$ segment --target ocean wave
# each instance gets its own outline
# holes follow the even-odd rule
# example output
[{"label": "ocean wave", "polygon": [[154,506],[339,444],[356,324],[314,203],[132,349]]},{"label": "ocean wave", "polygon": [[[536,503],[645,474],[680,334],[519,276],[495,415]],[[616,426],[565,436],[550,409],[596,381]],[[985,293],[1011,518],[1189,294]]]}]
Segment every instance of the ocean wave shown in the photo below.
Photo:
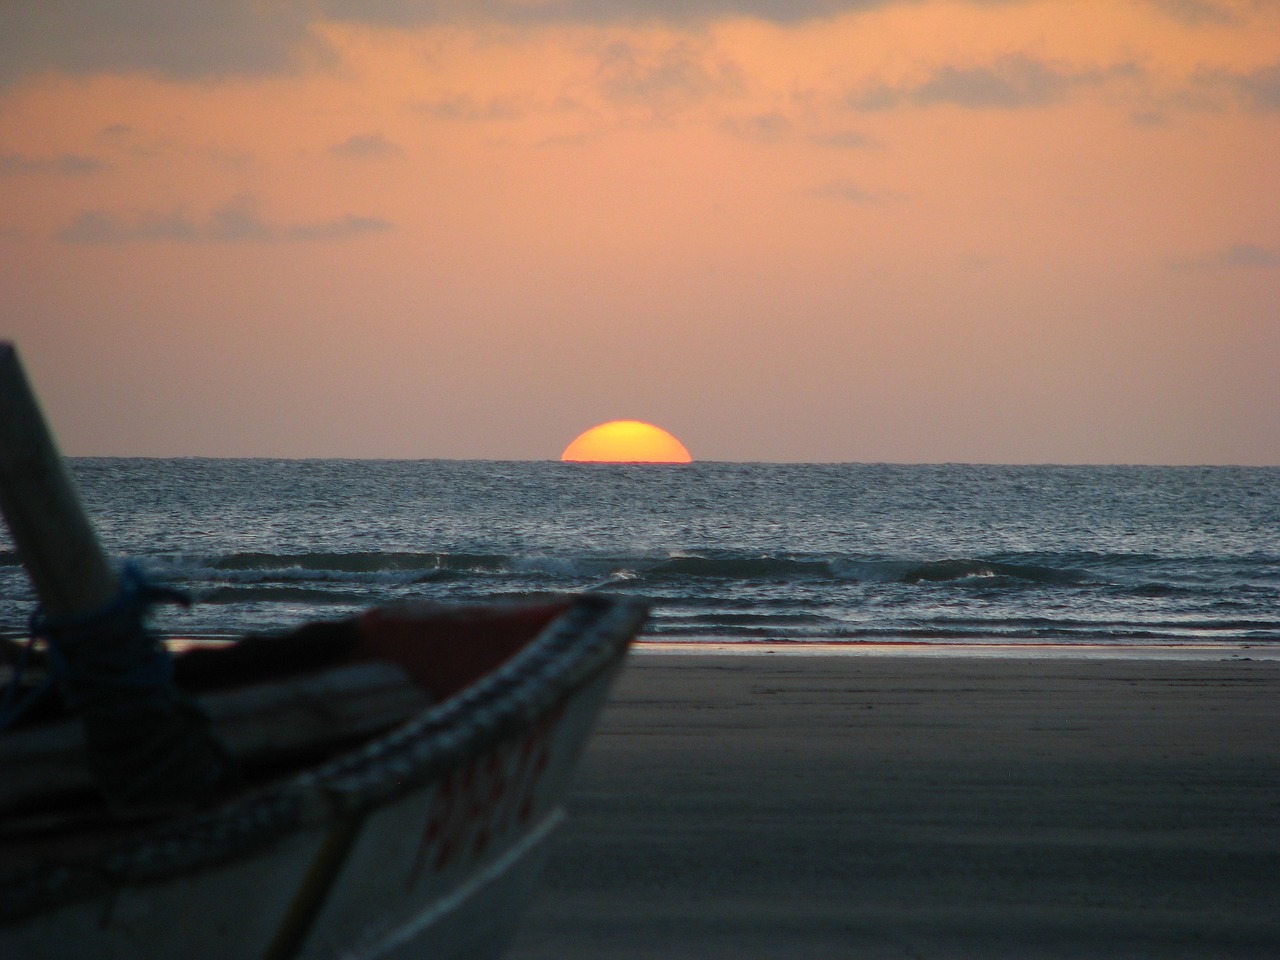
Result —
[{"label": "ocean wave", "polygon": [[263,603],[282,603],[326,606],[364,603],[367,597],[358,593],[290,586],[262,586],[236,587],[222,586],[199,592],[198,602],[216,605]]},{"label": "ocean wave", "polygon": [[829,565],[825,560],[794,559],[772,556],[747,557],[741,556],[712,556],[681,555],[672,557],[649,565],[640,571],[640,577],[649,580],[712,579],[751,580],[793,580],[831,577]]},{"label": "ocean wave", "polygon": [[[210,604],[208,620],[294,615],[305,606],[328,610],[421,599],[461,602],[587,590],[618,592],[645,598],[654,610],[646,636],[671,641],[722,639],[833,642],[967,642],[1090,643],[1269,642],[1280,638],[1280,622],[1257,612],[1267,609],[1268,597],[1251,595],[1249,569],[1216,568],[1182,558],[1083,552],[1028,552],[965,557],[912,558],[850,554],[842,556],[719,550],[662,553],[534,550],[505,552],[467,551],[236,552],[218,556],[169,555],[165,578]],[[1214,578],[1233,581],[1235,589],[1225,597]]]},{"label": "ocean wave", "polygon": [[910,621],[890,619],[883,623],[834,621],[807,623],[783,620],[727,618],[723,619],[673,617],[654,617],[645,633],[656,640],[673,641],[768,639],[777,641],[844,642],[912,642],[997,644],[1008,643],[1065,643],[1196,644],[1224,642],[1267,644],[1280,642],[1280,623],[1262,621],[1242,622],[1197,621],[1167,622],[1036,620],[960,620]]},{"label": "ocean wave", "polygon": [[237,579],[378,579],[401,582],[424,581],[443,577],[505,575],[576,579],[634,576],[633,568],[647,561],[588,556],[559,556],[547,554],[516,555],[475,553],[356,552],[352,553],[300,553],[296,554],[238,553],[214,559],[207,567],[217,575]]},{"label": "ocean wave", "polygon": [[1088,578],[1076,570],[1029,563],[1020,563],[981,559],[944,559],[933,561],[865,560],[853,561],[838,560],[832,562],[832,569],[839,576],[853,580],[910,584],[996,578],[1042,584],[1081,584]]},{"label": "ocean wave", "polygon": [[656,581],[696,578],[753,581],[847,580],[866,582],[910,584],[996,578],[1042,584],[1082,584],[1090,579],[1078,570],[1037,564],[983,559],[945,559],[928,561],[880,559],[757,557],[717,557],[679,556],[649,566],[638,573],[643,579]]},{"label": "ocean wave", "polygon": [[322,553],[318,552],[277,554],[258,552],[232,553],[216,559],[210,564],[215,569],[225,571],[275,571],[293,569],[322,572],[329,571],[343,573],[376,573],[441,569],[460,571],[496,570],[502,568],[508,558],[500,555],[460,553],[365,552]]},{"label": "ocean wave", "polygon": [[631,579],[635,577],[636,561],[621,559],[585,556],[571,557],[538,554],[534,555],[506,558],[499,568],[503,572],[524,576],[544,576],[549,578],[570,580],[610,578]]},{"label": "ocean wave", "polygon": [[571,580],[603,578],[661,583],[688,580],[720,580],[748,582],[834,580],[908,584],[984,579],[999,579],[1044,584],[1078,584],[1090,581],[1086,575],[1075,569],[1035,563],[992,559],[961,559],[917,560],[684,554],[663,558],[540,554],[518,555],[467,553],[358,552],[354,553],[236,553],[213,559],[207,566],[218,575],[238,580],[380,576],[400,581],[451,575],[502,574]]},{"label": "ocean wave", "polygon": [[708,625],[749,627],[764,626],[799,626],[810,627],[814,625],[830,622],[830,618],[815,614],[781,613],[717,612],[679,615],[668,617],[669,621],[698,626]]}]

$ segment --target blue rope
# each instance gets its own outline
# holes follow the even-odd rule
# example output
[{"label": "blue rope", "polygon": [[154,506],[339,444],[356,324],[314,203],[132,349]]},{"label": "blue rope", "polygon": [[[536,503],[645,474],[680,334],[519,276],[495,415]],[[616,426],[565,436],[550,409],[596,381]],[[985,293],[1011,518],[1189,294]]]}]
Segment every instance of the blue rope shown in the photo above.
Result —
[{"label": "blue rope", "polygon": [[39,699],[50,686],[52,678],[48,677],[20,700],[17,695],[21,688],[22,676],[35,642],[35,636],[29,636],[27,641],[23,644],[13,667],[11,676],[0,698],[0,732],[4,731],[9,725],[23,715],[30,706]]},{"label": "blue rope", "polygon": [[[146,629],[145,619],[151,607],[160,602],[173,602],[189,607],[191,599],[184,593],[150,581],[134,563],[126,563],[121,571],[119,592],[109,604],[87,615],[54,619],[38,607],[31,615],[29,637],[18,658],[0,704],[0,732],[15,721],[56,682],[68,707],[76,710],[103,697],[118,696],[121,690],[133,691],[139,698],[167,696],[173,670],[172,660],[167,648]],[[37,639],[46,640],[48,671],[45,680],[19,700],[22,675]]]}]

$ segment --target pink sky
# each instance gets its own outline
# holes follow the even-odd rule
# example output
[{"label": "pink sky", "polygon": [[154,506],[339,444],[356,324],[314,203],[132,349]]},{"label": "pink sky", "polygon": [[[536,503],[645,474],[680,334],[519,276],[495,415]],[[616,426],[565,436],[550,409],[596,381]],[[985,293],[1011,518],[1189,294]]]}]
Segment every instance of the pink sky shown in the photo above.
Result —
[{"label": "pink sky", "polygon": [[660,423],[702,460],[1280,464],[1280,1],[1086,0],[1047,2],[532,0],[462,4],[376,0],[113,1],[49,0],[0,10],[0,334],[17,342],[68,454],[555,459],[578,432],[608,419]]}]

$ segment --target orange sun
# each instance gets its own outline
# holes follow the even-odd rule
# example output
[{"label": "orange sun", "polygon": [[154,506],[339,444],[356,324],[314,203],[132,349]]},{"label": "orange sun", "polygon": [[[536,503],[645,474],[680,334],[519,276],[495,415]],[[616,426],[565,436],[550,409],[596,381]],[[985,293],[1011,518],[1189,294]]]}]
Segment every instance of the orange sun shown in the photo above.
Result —
[{"label": "orange sun", "polygon": [[661,428],[645,422],[630,420],[617,420],[598,425],[580,434],[561,454],[561,461],[584,462],[679,463],[691,463],[692,459],[688,451],[676,437]]}]

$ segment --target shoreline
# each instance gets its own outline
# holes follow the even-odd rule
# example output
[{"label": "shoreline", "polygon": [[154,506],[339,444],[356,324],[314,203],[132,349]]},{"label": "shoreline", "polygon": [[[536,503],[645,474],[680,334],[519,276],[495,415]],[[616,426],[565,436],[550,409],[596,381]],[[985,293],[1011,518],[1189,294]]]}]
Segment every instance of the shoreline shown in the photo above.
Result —
[{"label": "shoreline", "polygon": [[678,656],[705,655],[832,657],[877,657],[985,659],[1085,660],[1222,661],[1241,660],[1280,661],[1280,643],[1264,642],[1196,643],[1178,644],[1156,643],[978,643],[939,641],[856,642],[760,641],[649,641],[642,637],[632,646],[632,652],[641,656],[662,655]]},{"label": "shoreline", "polygon": [[[1214,662],[1243,661],[1280,662],[1280,642],[1156,643],[1041,643],[1013,642],[979,643],[944,641],[887,641],[865,642],[726,640],[662,641],[645,639],[643,635],[630,647],[634,656],[714,657],[735,656],[814,657],[1049,660],[1121,660]],[[221,646],[242,639],[237,635],[197,635],[165,636],[165,643],[175,652],[203,646]],[[26,636],[13,641],[25,644]]]}]

